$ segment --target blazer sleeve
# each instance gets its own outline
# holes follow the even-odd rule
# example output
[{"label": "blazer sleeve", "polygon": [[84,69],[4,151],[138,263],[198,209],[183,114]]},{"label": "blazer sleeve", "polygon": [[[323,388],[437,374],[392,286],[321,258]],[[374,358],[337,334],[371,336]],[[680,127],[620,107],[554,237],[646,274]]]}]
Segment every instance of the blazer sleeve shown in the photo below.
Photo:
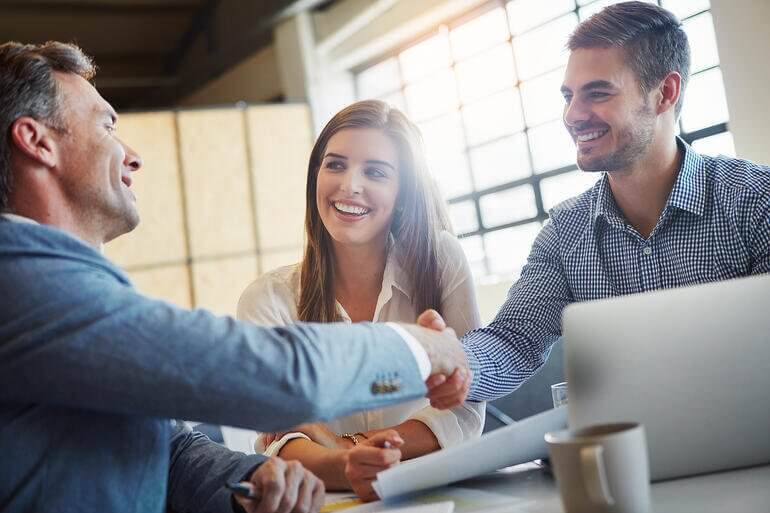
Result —
[{"label": "blazer sleeve", "polygon": [[256,470],[257,466],[268,458],[261,455],[247,455],[229,450],[222,446],[209,440],[205,435],[192,431],[183,421],[171,421],[173,425],[170,437],[170,458],[167,501],[167,510],[174,513],[217,513],[233,511],[231,492],[223,486],[228,482],[245,480]]},{"label": "blazer sleeve", "polygon": [[[304,422],[342,416],[363,409],[378,408],[423,396],[426,390],[413,356],[401,337],[387,325],[296,324],[278,328],[260,327],[200,310],[189,311],[141,295],[105,268],[57,255],[43,260],[31,257],[0,261],[0,304],[0,402],[45,404],[125,414],[190,419],[272,432]],[[372,384],[395,375],[402,381],[401,390],[383,393]]]}]

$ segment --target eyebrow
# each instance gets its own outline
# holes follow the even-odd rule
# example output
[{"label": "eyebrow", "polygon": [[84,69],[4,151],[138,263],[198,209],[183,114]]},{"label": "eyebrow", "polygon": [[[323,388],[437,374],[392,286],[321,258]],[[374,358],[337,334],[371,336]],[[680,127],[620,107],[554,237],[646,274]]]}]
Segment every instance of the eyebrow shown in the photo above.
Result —
[{"label": "eyebrow", "polygon": [[[580,91],[587,91],[595,89],[614,89],[615,85],[611,82],[606,80],[596,80],[589,82],[580,87]],[[561,90],[562,94],[573,92],[570,88],[563,85],[560,90]]]},{"label": "eyebrow", "polygon": [[[365,160],[366,163],[371,164],[376,164],[383,165],[389,167],[395,171],[395,167],[390,163],[386,161],[373,159]],[[331,157],[343,159],[348,160],[347,156],[342,155],[330,152],[324,156],[324,159]]]}]

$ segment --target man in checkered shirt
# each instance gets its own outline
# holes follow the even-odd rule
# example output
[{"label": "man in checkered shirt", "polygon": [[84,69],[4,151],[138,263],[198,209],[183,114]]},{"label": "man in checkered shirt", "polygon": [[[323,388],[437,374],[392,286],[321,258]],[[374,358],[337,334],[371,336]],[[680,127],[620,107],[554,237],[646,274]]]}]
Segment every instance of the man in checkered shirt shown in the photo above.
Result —
[{"label": "man in checkered shirt", "polygon": [[549,221],[537,237],[519,280],[513,285],[502,308],[491,324],[467,334],[463,340],[474,376],[469,399],[490,401],[514,390],[541,367],[561,333],[561,311],[570,303],[770,272],[770,168],[743,160],[699,155],[675,134],[689,72],[689,44],[677,18],[661,7],[639,2],[612,5],[579,25],[567,43],[571,52],[561,90],[565,100],[563,120],[577,147],[577,162],[582,171],[605,173],[593,188],[551,209]]}]

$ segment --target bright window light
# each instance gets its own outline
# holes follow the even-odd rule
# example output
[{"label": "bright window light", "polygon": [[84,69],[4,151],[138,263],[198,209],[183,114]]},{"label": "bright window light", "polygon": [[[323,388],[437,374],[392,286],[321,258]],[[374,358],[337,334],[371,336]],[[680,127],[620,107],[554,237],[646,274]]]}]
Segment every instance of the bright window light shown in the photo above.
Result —
[{"label": "bright window light", "polygon": [[695,16],[683,22],[683,26],[691,46],[691,73],[696,73],[702,70],[719,65],[719,59],[716,38],[711,12],[707,12],[702,14]]},{"label": "bright window light", "polygon": [[501,8],[496,8],[461,25],[450,32],[450,39],[454,58],[458,61],[503,42],[507,40],[509,35],[506,25],[505,11]]},{"label": "bright window light", "polygon": [[507,4],[508,13],[510,22],[511,32],[515,35],[520,34],[541,24],[568,12],[575,8],[575,0],[513,0]]},{"label": "bright window light", "polygon": [[469,102],[501,90],[512,87],[515,83],[515,75],[510,44],[506,43],[456,64],[456,74],[460,93],[460,97],[463,102]]},{"label": "bright window light", "polygon": [[442,68],[448,68],[451,64],[451,59],[449,41],[445,32],[440,33],[424,41],[419,43],[404,51],[399,56],[400,64],[405,82],[412,82],[428,75]]},{"label": "bright window light", "polygon": [[573,12],[548,24],[514,38],[513,42],[518,72],[521,79],[525,80],[567,64],[568,56],[566,45],[568,37],[577,24],[577,18]]},{"label": "bright window light", "polygon": [[497,94],[465,106],[463,110],[463,115],[465,123],[467,140],[469,145],[476,145],[498,137],[511,134],[523,130],[524,124],[518,90],[514,89]]},{"label": "bright window light", "polygon": [[473,172],[474,182],[477,190],[481,190],[515,180],[525,178],[531,174],[531,168],[529,156],[529,149],[525,134],[521,132],[513,136],[504,138],[497,141],[473,148],[470,152],[470,159]]},{"label": "bright window light", "polygon": [[727,121],[729,117],[721,69],[715,68],[692,76],[686,89],[682,113],[682,124],[685,131],[690,132]]},{"label": "bright window light", "polygon": [[548,211],[561,202],[570,198],[578,195],[592,187],[597,181],[601,177],[601,173],[591,172],[587,172],[579,170],[575,170],[566,173],[551,177],[545,178],[540,182],[540,188],[544,211]]},{"label": "bright window light", "polygon": [[539,222],[534,222],[523,225],[487,233],[484,237],[486,254],[492,274],[512,276],[515,280],[519,276],[525,264],[533,243],[542,226]]},{"label": "bright window light", "polygon": [[536,217],[538,212],[533,189],[530,184],[521,186],[495,193],[487,194],[480,198],[480,206],[482,213],[482,217],[487,227],[492,227]]},{"label": "bright window light", "polygon": [[449,205],[449,213],[453,228],[458,233],[466,233],[475,231],[479,228],[474,201],[466,201]]},{"label": "bright window light", "polygon": [[575,164],[576,156],[576,147],[571,137],[568,133],[561,120],[557,120],[529,129],[529,140],[532,153],[534,172],[539,173]]}]

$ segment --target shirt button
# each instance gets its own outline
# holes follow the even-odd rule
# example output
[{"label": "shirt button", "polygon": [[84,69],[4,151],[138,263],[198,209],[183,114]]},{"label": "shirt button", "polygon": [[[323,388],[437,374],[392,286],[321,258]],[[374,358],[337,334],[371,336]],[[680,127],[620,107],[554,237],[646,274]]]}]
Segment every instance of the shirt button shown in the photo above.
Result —
[{"label": "shirt button", "polygon": [[646,255],[651,255],[652,251],[652,249],[648,246],[647,246],[643,248],[643,254]]}]

